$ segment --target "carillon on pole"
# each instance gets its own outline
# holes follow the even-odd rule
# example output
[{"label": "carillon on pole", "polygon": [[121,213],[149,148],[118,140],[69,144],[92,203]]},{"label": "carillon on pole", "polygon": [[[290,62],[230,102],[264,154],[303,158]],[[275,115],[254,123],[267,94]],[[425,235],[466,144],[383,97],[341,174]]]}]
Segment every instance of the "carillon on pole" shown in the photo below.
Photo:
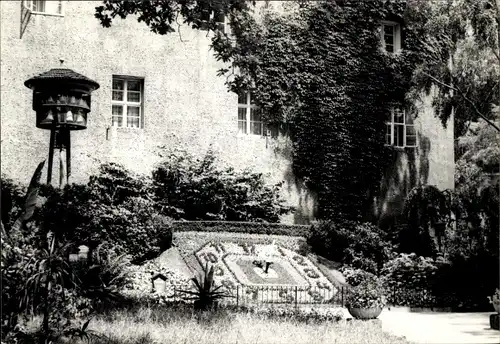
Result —
[{"label": "carillon on pole", "polygon": [[[50,130],[49,157],[48,163],[47,184],[51,184],[54,158],[54,151],[59,148],[60,154],[60,185],[68,183],[71,172],[71,141],[70,130],[84,130],[87,126],[87,119],[91,109],[91,92],[101,87],[98,83],[70,69],[62,68],[55,68],[27,80],[24,85],[33,90],[33,109],[36,113],[36,127],[43,129]],[[65,60],[60,60],[62,64]]]}]

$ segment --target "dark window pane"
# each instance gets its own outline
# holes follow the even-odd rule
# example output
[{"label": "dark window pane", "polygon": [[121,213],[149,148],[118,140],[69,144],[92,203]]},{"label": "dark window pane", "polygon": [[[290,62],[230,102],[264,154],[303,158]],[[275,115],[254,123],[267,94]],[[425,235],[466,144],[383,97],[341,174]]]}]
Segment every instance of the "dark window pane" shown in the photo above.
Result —
[{"label": "dark window pane", "polygon": [[261,111],[257,109],[251,109],[250,118],[251,121],[261,121]]},{"label": "dark window pane", "polygon": [[113,79],[113,83],[112,88],[115,90],[123,90],[124,88],[124,80],[118,79]]},{"label": "dark window pane", "polygon": [[242,120],[246,121],[246,108],[238,108],[238,120]]},{"label": "dark window pane", "polygon": [[127,108],[127,117],[139,117],[140,115],[140,109],[139,107],[129,106]]},{"label": "dark window pane", "polygon": [[112,100],[121,101],[123,101],[123,91],[113,91],[112,94]]},{"label": "dark window pane", "polygon": [[123,107],[120,105],[113,105],[112,108],[112,115],[115,116],[122,116],[123,114]]},{"label": "dark window pane", "polygon": [[416,135],[416,131],[414,126],[412,125],[407,125],[406,130],[406,135],[409,136],[407,135],[411,136],[415,136]]},{"label": "dark window pane", "polygon": [[410,147],[416,147],[416,136],[407,136],[406,141],[406,145]]},{"label": "dark window pane", "polygon": [[136,80],[129,80],[127,83],[127,89],[130,91],[140,91],[140,81]]},{"label": "dark window pane", "polygon": [[238,129],[239,133],[243,133],[246,134],[246,123],[248,122],[244,121],[238,121]]},{"label": "dark window pane", "polygon": [[394,26],[392,25],[384,25],[384,33],[387,35],[392,35],[394,32]]},{"label": "dark window pane", "polygon": [[240,92],[238,95],[238,104],[247,104],[247,93],[245,92]]},{"label": "dark window pane", "polygon": [[394,128],[395,134],[395,138],[394,142],[395,146],[400,147],[404,147],[404,125],[395,125]]},{"label": "dark window pane", "polygon": [[113,116],[112,119],[112,125],[115,126],[122,127],[123,125],[122,121],[122,117],[121,116],[117,117],[118,116]]},{"label": "dark window pane", "polygon": [[262,122],[250,122],[250,132],[255,135],[262,135],[263,132],[261,131],[263,130],[262,126]]},{"label": "dark window pane", "polygon": [[396,109],[395,111],[394,109],[394,123],[404,123],[404,115],[402,111]]},{"label": "dark window pane", "polygon": [[127,92],[127,101],[132,102],[140,102],[140,92]]}]

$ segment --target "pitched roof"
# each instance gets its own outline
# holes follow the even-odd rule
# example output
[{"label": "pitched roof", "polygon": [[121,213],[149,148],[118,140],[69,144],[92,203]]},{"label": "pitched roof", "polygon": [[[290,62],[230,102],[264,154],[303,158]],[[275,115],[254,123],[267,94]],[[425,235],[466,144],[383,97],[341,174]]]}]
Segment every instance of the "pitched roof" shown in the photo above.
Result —
[{"label": "pitched roof", "polygon": [[55,68],[40,74],[25,81],[25,87],[32,88],[38,84],[48,81],[53,81],[57,80],[66,81],[75,81],[80,82],[87,85],[92,90],[97,90],[100,86],[98,83],[91,79],[70,69],[62,68]]}]

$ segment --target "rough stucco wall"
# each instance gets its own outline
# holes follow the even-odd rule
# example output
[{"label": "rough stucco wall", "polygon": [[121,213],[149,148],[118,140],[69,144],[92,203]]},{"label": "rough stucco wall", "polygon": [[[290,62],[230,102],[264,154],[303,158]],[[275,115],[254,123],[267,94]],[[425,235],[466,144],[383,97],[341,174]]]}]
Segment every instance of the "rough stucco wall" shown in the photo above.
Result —
[{"label": "rough stucco wall", "polygon": [[[1,145],[2,173],[27,184],[37,164],[48,156],[49,132],[35,127],[35,113],[31,110],[32,92],[23,85],[25,80],[40,73],[59,66],[59,58],[65,58],[64,67],[72,69],[97,81],[102,86],[92,94],[92,111],[89,116],[87,130],[72,133],[72,182],[86,182],[89,176],[96,172],[100,163],[114,161],[136,172],[149,174],[159,160],[158,147],[181,148],[201,157],[211,145],[226,163],[238,168],[248,167],[268,175],[269,182],[285,181],[283,193],[290,203],[298,208],[296,215],[283,218],[284,222],[303,223],[313,217],[314,197],[294,177],[291,168],[290,142],[284,137],[277,139],[237,134],[237,96],[227,91],[223,79],[216,76],[216,70],[222,66],[215,60],[209,48],[210,39],[206,37],[206,33],[182,27],[180,32],[164,36],[152,34],[144,23],[139,23],[132,17],[125,20],[117,19],[111,28],[103,29],[93,15],[99,1],[63,1],[64,17],[33,15],[22,38],[19,38],[21,2],[1,1],[0,5],[1,33]],[[430,149],[427,153],[424,145],[418,149],[416,161],[428,162],[427,183],[443,188],[453,187],[453,126],[444,131],[427,103],[423,105],[419,117],[420,133],[430,141]],[[111,128],[111,88],[113,75],[128,75],[144,78],[144,129]],[[398,151],[394,169],[385,182],[387,191],[377,204],[375,213],[398,211],[416,173],[411,172],[407,154]],[[56,167],[53,180],[58,181]]]},{"label": "rough stucco wall", "polygon": [[[87,130],[72,133],[72,182],[86,182],[91,174],[96,172],[100,163],[111,161],[119,163],[136,172],[149,174],[159,159],[158,146],[184,149],[201,157],[210,146],[221,154],[222,160],[238,169],[248,167],[265,174],[270,183],[286,180],[283,192],[291,204],[299,207],[295,220],[311,218],[314,204],[312,196],[303,189],[297,187],[290,173],[290,157],[280,153],[275,139],[238,134],[237,117],[237,95],[228,92],[223,79],[216,76],[216,72],[222,65],[216,61],[209,49],[210,40],[205,33],[182,27],[179,33],[162,36],[151,33],[146,25],[132,17],[125,20],[117,19],[110,29],[102,28],[94,17],[94,8],[101,2],[77,1],[63,1],[64,16],[33,15],[22,38],[19,38],[21,2],[1,1],[1,92],[2,173],[24,183],[28,182],[37,164],[48,156],[49,132],[35,127],[35,113],[31,110],[32,92],[22,84],[26,79],[60,65],[59,58],[65,58],[63,67],[72,69],[97,81],[102,86],[92,94],[92,110],[89,117]],[[128,75],[144,78],[144,129],[111,128],[111,88],[113,75]],[[58,181],[58,162],[55,158],[53,180]],[[294,222],[294,216],[287,216],[284,222]]]},{"label": "rough stucco wall", "polygon": [[441,190],[454,189],[454,170],[455,166],[454,151],[454,121],[452,115],[444,128],[439,119],[434,115],[435,111],[432,105],[432,100],[435,95],[434,90],[427,95],[423,95],[417,106],[418,115],[414,122],[417,130],[418,148],[394,149],[393,154],[394,162],[386,172],[382,185],[382,191],[380,196],[375,202],[375,214],[384,223],[391,223],[401,212],[404,206],[404,202],[409,192],[413,187],[421,185],[433,185]]}]

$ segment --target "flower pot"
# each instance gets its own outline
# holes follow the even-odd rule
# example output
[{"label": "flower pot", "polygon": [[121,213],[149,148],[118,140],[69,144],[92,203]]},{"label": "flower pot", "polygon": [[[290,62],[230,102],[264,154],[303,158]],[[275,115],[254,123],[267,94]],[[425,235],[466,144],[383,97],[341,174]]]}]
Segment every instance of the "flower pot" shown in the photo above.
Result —
[{"label": "flower pot", "polygon": [[368,319],[374,319],[378,317],[382,311],[383,307],[362,308],[356,308],[348,307],[349,312],[354,318],[359,319],[367,320]]}]

